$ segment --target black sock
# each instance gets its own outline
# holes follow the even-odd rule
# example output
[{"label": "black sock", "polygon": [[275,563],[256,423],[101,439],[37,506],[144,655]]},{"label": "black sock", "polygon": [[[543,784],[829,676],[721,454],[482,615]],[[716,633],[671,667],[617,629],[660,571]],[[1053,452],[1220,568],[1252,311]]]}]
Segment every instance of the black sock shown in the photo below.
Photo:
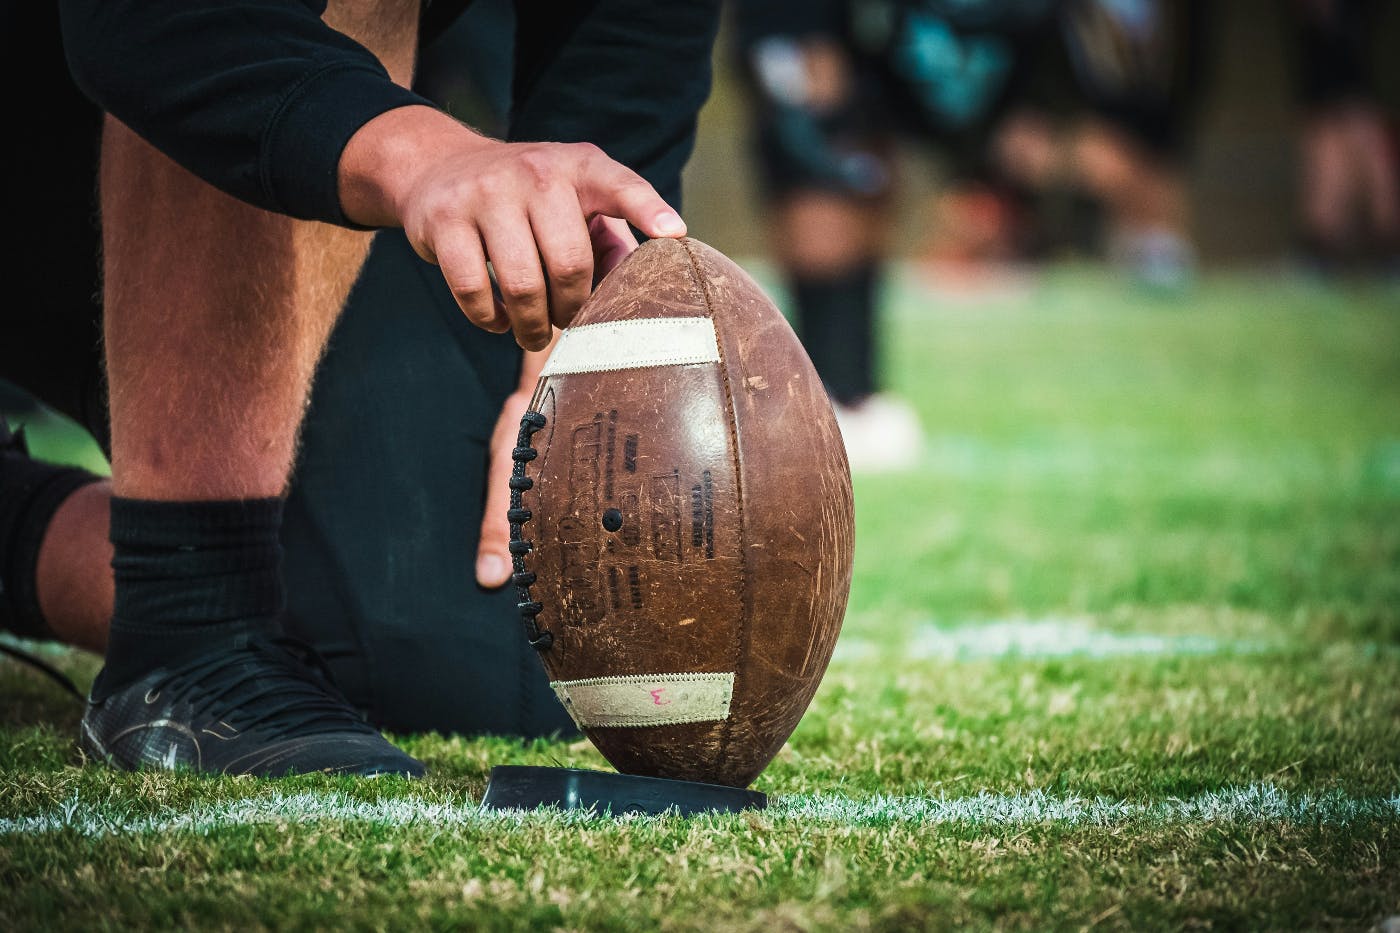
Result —
[{"label": "black sock", "polygon": [[58,466],[30,459],[24,451],[23,444],[10,438],[7,428],[0,423],[0,628],[28,638],[52,638],[53,634],[42,615],[38,598],[36,571],[40,548],[52,518],[64,501],[78,489],[101,478],[79,468]]},{"label": "black sock", "polygon": [[279,537],[283,502],[278,498],[207,502],[166,502],[112,498],[111,537],[114,548],[115,604],[104,668],[93,693],[99,698],[157,668],[249,636],[279,632],[278,618],[285,605]]},{"label": "black sock", "polygon": [[791,285],[797,308],[802,340],[813,363],[833,399],[841,404],[854,404],[875,393],[875,368],[877,281],[877,266],[873,263],[864,263],[842,274],[825,277],[800,276]]}]

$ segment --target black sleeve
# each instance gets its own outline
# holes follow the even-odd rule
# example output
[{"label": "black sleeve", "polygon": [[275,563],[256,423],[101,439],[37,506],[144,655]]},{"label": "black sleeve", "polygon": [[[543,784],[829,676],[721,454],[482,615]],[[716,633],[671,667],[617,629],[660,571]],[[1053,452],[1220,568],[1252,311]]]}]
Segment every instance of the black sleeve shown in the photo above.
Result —
[{"label": "black sleeve", "polygon": [[551,2],[518,2],[514,100],[510,122],[510,139],[520,141],[593,142],[613,158],[643,175],[671,205],[679,207],[681,171],[693,150],[698,112],[710,93],[711,52],[719,20],[719,0],[691,0],[675,3],[652,0],[555,0]]},{"label": "black sleeve", "polygon": [[347,225],[338,197],[337,168],[343,147],[362,125],[390,108],[429,102],[392,82],[377,58],[366,48],[321,21],[325,0],[177,0],[60,0],[65,49],[75,81],[90,98],[176,162],[224,192],[259,207],[297,217]]}]

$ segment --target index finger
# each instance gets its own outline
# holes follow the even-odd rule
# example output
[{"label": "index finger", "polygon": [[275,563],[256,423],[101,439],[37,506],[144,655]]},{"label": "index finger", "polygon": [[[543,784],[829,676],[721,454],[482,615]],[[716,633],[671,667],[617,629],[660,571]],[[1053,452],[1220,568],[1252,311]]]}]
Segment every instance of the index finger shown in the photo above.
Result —
[{"label": "index finger", "polygon": [[657,238],[680,237],[686,234],[686,225],[678,213],[666,203],[648,182],[630,169],[600,153],[597,157],[584,162],[577,183],[580,204],[588,217],[600,214],[626,220],[649,237]]}]

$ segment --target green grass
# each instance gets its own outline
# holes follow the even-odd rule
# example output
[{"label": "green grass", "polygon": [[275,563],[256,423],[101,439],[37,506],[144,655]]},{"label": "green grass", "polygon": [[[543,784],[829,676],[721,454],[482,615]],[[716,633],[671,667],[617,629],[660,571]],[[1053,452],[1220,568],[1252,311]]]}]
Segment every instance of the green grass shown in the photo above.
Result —
[{"label": "green grass", "polygon": [[[857,574],[842,647],[809,714],[758,785],[776,798],[770,813],[696,820],[470,816],[492,763],[603,765],[588,745],[405,737],[434,773],[421,784],[301,778],[284,782],[115,774],[83,763],[72,742],[77,707],[25,669],[0,662],[0,821],[47,815],[74,825],[48,832],[0,832],[0,929],[187,926],[771,929],[1038,928],[1366,928],[1400,911],[1400,303],[1392,291],[1312,291],[1264,278],[1215,277],[1178,302],[1132,292],[1091,271],[1056,270],[1027,293],[972,303],[927,295],[911,279],[891,289],[890,381],[915,402],[931,436],[920,471],[857,479]],[[975,625],[1162,638],[1162,651],[949,653],[938,640]],[[881,808],[880,795],[974,803],[983,794],[1051,808],[1007,817],[928,818]],[[426,814],[415,824],[375,818],[297,820],[273,802],[303,792],[312,801],[364,802]],[[1292,809],[1173,815],[1172,802],[1226,798],[1242,787],[1285,795]],[[180,815],[251,799],[263,821],[170,827]],[[868,805],[863,815],[802,817],[807,795]],[[1053,808],[1099,805],[1135,803],[1099,819],[1067,818]],[[63,432],[48,431],[39,442],[84,457]],[[81,679],[95,672],[92,659],[59,657]],[[107,833],[83,832],[96,816],[115,821]]]}]

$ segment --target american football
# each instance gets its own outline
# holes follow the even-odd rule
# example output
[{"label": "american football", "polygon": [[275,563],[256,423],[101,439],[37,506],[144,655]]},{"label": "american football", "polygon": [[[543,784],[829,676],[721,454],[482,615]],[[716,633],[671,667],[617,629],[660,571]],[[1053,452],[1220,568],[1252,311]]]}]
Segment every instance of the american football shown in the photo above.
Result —
[{"label": "american football", "polygon": [[561,338],[544,370],[521,433],[510,518],[521,611],[556,694],[582,730],[621,772],[746,787],[762,770],[798,724],[827,666],[844,616],[853,565],[853,499],[844,446],[822,384],[788,323],[752,279],[721,253],[693,239],[650,241],[607,277]]}]

